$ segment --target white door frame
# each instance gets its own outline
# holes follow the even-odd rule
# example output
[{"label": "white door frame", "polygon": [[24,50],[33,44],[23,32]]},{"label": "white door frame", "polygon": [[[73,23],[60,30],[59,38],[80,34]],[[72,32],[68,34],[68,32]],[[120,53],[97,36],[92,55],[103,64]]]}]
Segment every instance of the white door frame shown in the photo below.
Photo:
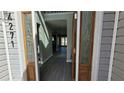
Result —
[{"label": "white door frame", "polygon": [[79,73],[79,53],[80,49],[79,51],[80,45],[80,20],[81,12],[79,10],[77,13],[77,30],[76,43],[76,67],[75,71],[76,69],[75,73],[76,71],[75,80],[78,81]]},{"label": "white door frame", "polygon": [[95,23],[94,36],[93,51],[92,61],[91,76],[91,81],[97,81],[98,79],[99,64],[100,53],[101,41],[102,32],[103,18],[103,11],[97,11],[95,17]]},{"label": "white door frame", "polygon": [[32,13],[32,23],[33,35],[33,39],[34,47],[35,61],[35,73],[36,81],[39,81],[39,77],[38,68],[38,60],[37,57],[38,59],[37,54],[37,47],[36,43],[37,45],[36,38],[37,33],[36,26],[36,22],[35,15],[35,11],[30,12]]}]

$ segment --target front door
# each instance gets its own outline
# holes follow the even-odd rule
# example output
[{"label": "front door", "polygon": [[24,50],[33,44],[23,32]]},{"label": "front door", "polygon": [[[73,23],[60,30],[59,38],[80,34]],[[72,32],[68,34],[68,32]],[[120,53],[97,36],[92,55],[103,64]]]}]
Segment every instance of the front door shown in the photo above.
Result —
[{"label": "front door", "polygon": [[24,44],[25,58],[25,64],[27,68],[27,80],[35,80],[35,62],[34,49],[33,38],[32,23],[32,16],[31,11],[24,11],[26,12],[22,12],[22,24],[23,32],[24,40]]},{"label": "front door", "polygon": [[81,20],[80,35],[80,50],[79,54],[80,52],[79,57],[79,80],[83,81],[87,81],[91,80],[91,70],[92,60],[93,44],[94,32],[95,16],[95,12],[87,11],[89,12],[85,11],[83,12],[81,12]]}]

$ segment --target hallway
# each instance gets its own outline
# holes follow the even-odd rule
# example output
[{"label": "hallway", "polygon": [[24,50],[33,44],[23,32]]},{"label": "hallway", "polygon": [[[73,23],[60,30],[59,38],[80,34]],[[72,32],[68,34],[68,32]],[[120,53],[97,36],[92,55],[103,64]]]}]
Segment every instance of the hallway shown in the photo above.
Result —
[{"label": "hallway", "polygon": [[53,56],[45,63],[41,66],[40,76],[40,80],[43,81],[71,81],[71,63],[67,63],[66,60],[66,47],[61,47],[59,51],[53,54]]}]

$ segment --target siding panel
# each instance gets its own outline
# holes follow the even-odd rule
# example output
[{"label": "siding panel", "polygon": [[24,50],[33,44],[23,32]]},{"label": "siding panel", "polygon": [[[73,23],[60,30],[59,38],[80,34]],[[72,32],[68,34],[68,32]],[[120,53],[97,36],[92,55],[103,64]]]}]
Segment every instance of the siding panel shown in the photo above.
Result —
[{"label": "siding panel", "polygon": [[105,30],[102,32],[102,36],[111,36],[113,32],[113,30]]},{"label": "siding panel", "polygon": [[117,34],[117,36],[123,36],[124,34],[124,28],[122,29],[118,29]]},{"label": "siding panel", "polygon": [[100,56],[103,57],[110,57],[110,51],[101,51],[101,52]]},{"label": "siding panel", "polygon": [[111,45],[107,45],[109,44],[105,45],[102,45],[101,47],[101,51],[107,50],[108,52],[111,48]]},{"label": "siding panel", "polygon": [[119,60],[124,61],[124,54],[123,53],[119,53],[115,52],[114,57],[114,58]]},{"label": "siding panel", "polygon": [[123,20],[124,16],[124,12],[120,12],[120,14],[119,19]]},{"label": "siding panel", "polygon": [[115,66],[117,68],[122,69],[120,70],[124,71],[124,62],[117,60],[112,61],[114,62],[113,66]]},{"label": "siding panel", "polygon": [[122,45],[118,45],[118,43],[115,47],[115,51],[122,53],[124,53],[124,46]]},{"label": "siding panel", "polygon": [[109,14],[104,14],[103,21],[114,21],[114,14],[111,14],[107,15]]},{"label": "siding panel", "polygon": [[114,73],[113,72],[111,80],[114,81],[118,81],[116,80],[121,81],[121,78],[117,75]]},{"label": "siding panel", "polygon": [[110,58],[111,46],[113,33],[114,23],[115,12],[111,11],[107,11],[109,12],[104,12],[103,19],[103,25],[102,36],[101,41],[100,56],[99,64],[98,79],[100,81],[106,81],[108,78],[108,74],[109,66]]},{"label": "siding panel", "polygon": [[123,81],[124,79],[124,71],[121,71],[123,70],[116,68],[118,67],[114,67],[113,70],[113,72],[117,74],[118,78],[119,76]]},{"label": "siding panel", "polygon": [[112,70],[112,75],[111,80],[115,81],[119,81],[124,80],[124,12],[120,12],[119,17],[118,25],[116,42],[114,54],[114,58]]},{"label": "siding panel", "polygon": [[[0,21],[0,81],[5,81],[9,80],[9,74],[7,61],[6,52],[4,40],[4,36],[3,31],[2,22]],[[1,13],[0,11],[0,19],[2,18]]]},{"label": "siding panel", "polygon": [[110,28],[108,29],[112,28],[112,30],[114,26],[114,22],[110,22],[112,21],[108,22],[103,22],[103,28],[105,29]]},{"label": "siding panel", "polygon": [[107,37],[102,37],[101,43],[104,43],[111,44],[112,38],[111,36]]},{"label": "siding panel", "polygon": [[1,78],[0,77],[0,81],[5,81],[9,80],[9,74],[6,75]]},{"label": "siding panel", "polygon": [[118,23],[118,29],[120,27],[124,27],[124,26],[123,23],[124,25],[124,20],[122,18]]},{"label": "siding panel", "polygon": [[123,37],[120,36],[119,35],[117,39],[116,37],[116,44],[124,44],[124,37],[122,36]]}]

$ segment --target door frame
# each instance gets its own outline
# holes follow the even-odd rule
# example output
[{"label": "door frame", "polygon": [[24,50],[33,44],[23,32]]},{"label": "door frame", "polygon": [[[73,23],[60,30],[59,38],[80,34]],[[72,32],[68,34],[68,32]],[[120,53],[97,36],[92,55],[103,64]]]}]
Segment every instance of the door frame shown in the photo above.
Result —
[{"label": "door frame", "polygon": [[76,42],[76,63],[75,72],[76,70],[75,75],[75,80],[78,81],[79,73],[79,55],[80,41],[80,24],[81,20],[80,22],[81,12],[79,10],[77,13],[77,29]]},{"label": "door frame", "polygon": [[37,49],[37,36],[36,38],[37,33],[36,20],[35,15],[36,17],[35,13],[37,12],[33,11],[31,12],[32,16],[32,25],[33,39],[34,48],[35,62],[35,75],[36,81],[39,81],[39,71],[38,62]]},{"label": "door frame", "polygon": [[97,81],[98,79],[99,64],[100,53],[101,41],[102,32],[103,20],[103,11],[98,11],[96,12],[95,21],[94,36],[93,52],[92,61],[91,76],[91,81]]}]

